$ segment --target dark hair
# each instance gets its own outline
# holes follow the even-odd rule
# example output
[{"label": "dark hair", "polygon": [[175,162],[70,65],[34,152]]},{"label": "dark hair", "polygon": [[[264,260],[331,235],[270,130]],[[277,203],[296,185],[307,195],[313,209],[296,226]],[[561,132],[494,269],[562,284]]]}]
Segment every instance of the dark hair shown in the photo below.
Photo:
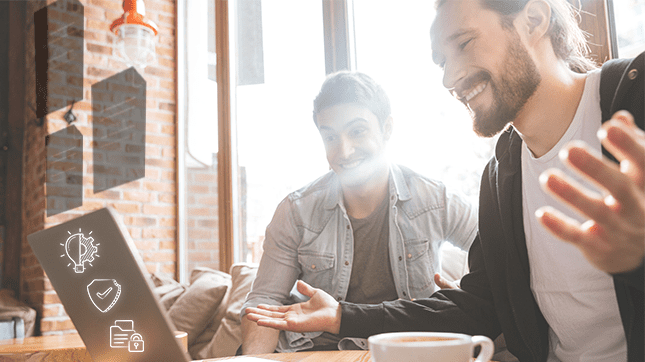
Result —
[{"label": "dark hair", "polygon": [[[585,33],[578,25],[577,17],[579,14],[579,9],[577,9],[566,0],[543,0],[551,7],[551,17],[548,33],[550,37],[552,46],[557,57],[565,61],[571,70],[582,73],[597,67],[596,63],[588,57],[590,51],[586,40]],[[483,7],[494,11],[498,13],[502,16],[502,26],[508,28],[512,26],[512,22],[517,14],[523,9],[530,0],[479,0]],[[447,0],[437,0],[436,5],[437,8],[444,4]]]},{"label": "dark hair", "polygon": [[354,103],[362,106],[370,110],[377,117],[382,128],[385,121],[391,114],[390,102],[387,95],[380,85],[367,75],[359,72],[341,71],[329,75],[323,83],[321,87],[320,91],[314,100],[313,117],[315,123],[317,124],[317,114],[325,109],[339,104]]}]

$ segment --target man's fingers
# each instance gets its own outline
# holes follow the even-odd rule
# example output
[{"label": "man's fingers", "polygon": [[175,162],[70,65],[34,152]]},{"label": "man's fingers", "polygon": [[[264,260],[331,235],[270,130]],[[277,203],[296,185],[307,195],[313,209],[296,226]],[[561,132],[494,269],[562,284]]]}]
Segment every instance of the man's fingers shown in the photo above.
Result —
[{"label": "man's fingers", "polygon": [[637,198],[635,197],[636,187],[636,180],[621,172],[619,166],[605,158],[601,158],[601,156],[592,151],[583,142],[573,142],[562,149],[560,156],[562,160],[595,184],[609,192],[627,212],[634,210],[638,207]]},{"label": "man's fingers", "polygon": [[600,223],[609,223],[616,222],[614,213],[609,211],[616,206],[606,202],[597,195],[591,192],[559,170],[557,169],[549,169],[541,174],[539,179],[542,187],[545,191],[555,196],[575,210],[584,215]]},{"label": "man's fingers", "polygon": [[548,206],[537,209],[535,215],[542,225],[555,236],[565,241],[575,244],[581,244],[584,240],[584,234],[580,227],[580,223],[557,210]]},{"label": "man's fingers", "polygon": [[258,326],[267,327],[276,329],[281,330],[286,330],[288,326],[287,321],[283,320],[267,319],[258,319],[260,320],[256,320]]},{"label": "man's fingers", "polygon": [[[254,308],[247,308],[246,312],[250,319],[257,321],[257,319],[270,317],[268,318],[284,318],[285,314],[286,313],[280,312],[276,312],[270,311]],[[252,319],[251,316],[254,318],[256,319]]]},{"label": "man's fingers", "polygon": [[283,312],[287,312],[290,308],[290,306],[288,305],[280,305],[280,306],[265,304],[261,304],[256,307],[259,309],[269,311]]},{"label": "man's fingers", "polygon": [[312,287],[305,282],[301,280],[297,280],[297,290],[302,294],[310,298],[313,296],[316,291],[315,288]]},{"label": "man's fingers", "polygon": [[598,136],[605,148],[620,161],[621,171],[630,177],[642,189],[645,185],[645,132],[634,125],[632,116],[627,112],[622,113],[618,112],[613,119],[605,123],[598,132]]}]

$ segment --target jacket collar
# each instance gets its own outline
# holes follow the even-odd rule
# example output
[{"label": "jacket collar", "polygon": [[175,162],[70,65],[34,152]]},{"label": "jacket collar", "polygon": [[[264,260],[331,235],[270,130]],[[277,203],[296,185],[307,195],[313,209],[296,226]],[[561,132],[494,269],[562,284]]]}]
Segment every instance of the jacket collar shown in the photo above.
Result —
[{"label": "jacket collar", "polygon": [[[400,168],[394,164],[390,164],[389,168],[390,172],[390,178],[389,189],[390,197],[397,196],[399,200],[406,201],[411,199],[410,191]],[[330,210],[334,208],[338,205],[345,211],[342,194],[342,188],[338,176],[334,173],[329,184],[329,190],[326,195],[324,201],[324,208]]]},{"label": "jacket collar", "polygon": [[390,196],[397,196],[400,201],[406,201],[411,199],[411,194],[407,183],[401,170],[399,166],[391,163],[390,168],[390,180],[394,181],[390,183]]},{"label": "jacket collar", "polygon": [[521,166],[520,162],[521,158],[521,153],[518,148],[521,147],[522,140],[517,131],[511,126],[502,133],[498,139],[495,150],[495,158],[498,163],[503,163],[507,162],[511,165],[517,166]]}]

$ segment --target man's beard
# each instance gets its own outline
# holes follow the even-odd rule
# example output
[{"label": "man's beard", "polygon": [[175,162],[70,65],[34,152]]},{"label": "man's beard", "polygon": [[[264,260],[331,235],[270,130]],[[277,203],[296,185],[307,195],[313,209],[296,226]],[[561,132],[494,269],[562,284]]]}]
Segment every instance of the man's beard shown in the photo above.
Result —
[{"label": "man's beard", "polygon": [[515,29],[511,29],[511,39],[507,48],[507,54],[501,69],[499,83],[494,82],[489,72],[482,72],[475,74],[472,78],[488,79],[488,86],[492,92],[493,103],[487,110],[482,107],[476,109],[469,109],[473,120],[473,130],[481,137],[492,137],[505,129],[508,124],[514,121],[520,111],[536,90],[541,81],[541,77],[534,62],[521,42]]}]

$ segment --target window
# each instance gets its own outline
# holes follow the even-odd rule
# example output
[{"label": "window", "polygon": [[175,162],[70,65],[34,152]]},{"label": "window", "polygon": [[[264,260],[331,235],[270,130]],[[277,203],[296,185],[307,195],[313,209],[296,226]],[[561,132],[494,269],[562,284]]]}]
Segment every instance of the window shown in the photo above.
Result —
[{"label": "window", "polygon": [[618,52],[617,57],[626,58],[634,57],[645,50],[645,0],[627,0],[609,1],[613,4],[615,27],[615,38],[617,42],[617,48]]},{"label": "window", "polygon": [[[240,186],[241,233],[236,252],[238,261],[259,262],[265,230],[279,202],[289,193],[301,187],[327,172],[328,168],[322,143],[312,118],[313,100],[325,76],[322,7],[320,1],[285,0],[277,1],[237,1],[237,39],[253,43],[254,52],[245,50],[240,42],[232,46],[237,49],[237,80],[235,90],[235,118]],[[256,25],[250,29],[249,21],[254,21]],[[252,62],[240,56],[252,57]]]},{"label": "window", "polygon": [[[476,204],[481,171],[493,153],[495,140],[478,138],[472,131],[472,122],[466,110],[442,86],[442,71],[432,62],[429,31],[434,12],[434,1],[410,0],[395,2],[388,0],[283,0],[279,1],[241,0],[226,2],[211,0],[190,1],[178,0],[180,43],[180,90],[180,132],[185,132],[182,173],[184,193],[184,214],[180,234],[181,276],[198,264],[226,270],[231,261],[259,262],[265,230],[279,202],[289,193],[307,184],[328,171],[323,145],[312,120],[313,100],[328,70],[350,68],[367,73],[383,86],[391,99],[395,128],[388,147],[392,161],[409,167],[467,195]],[[627,58],[645,50],[645,0],[581,0],[581,27],[590,34],[591,47],[597,59],[605,60],[612,54]],[[226,94],[219,107],[230,107],[231,153],[218,159],[231,167],[232,195],[217,195],[217,137],[218,127],[230,120],[218,118],[217,91]],[[229,34],[218,33],[230,53],[216,65],[215,18]],[[218,217],[218,200],[234,204],[232,225]],[[230,92],[217,86],[215,68],[230,75]],[[229,239],[221,241],[217,230],[225,225],[233,231]],[[218,249],[233,253],[229,261],[221,263]],[[617,49],[610,53],[607,41],[616,38]],[[609,18],[609,24],[598,19]],[[608,8],[611,16],[604,16]],[[191,205],[198,202],[209,205]]]},{"label": "window", "polygon": [[179,1],[177,6],[178,12],[178,62],[179,66],[178,79],[178,114],[179,120],[178,143],[179,187],[184,189],[179,192],[179,242],[178,253],[180,281],[187,281],[188,272],[198,266],[219,269],[218,204],[217,159],[218,145],[216,61],[215,52],[215,0],[201,0],[197,1]]}]

